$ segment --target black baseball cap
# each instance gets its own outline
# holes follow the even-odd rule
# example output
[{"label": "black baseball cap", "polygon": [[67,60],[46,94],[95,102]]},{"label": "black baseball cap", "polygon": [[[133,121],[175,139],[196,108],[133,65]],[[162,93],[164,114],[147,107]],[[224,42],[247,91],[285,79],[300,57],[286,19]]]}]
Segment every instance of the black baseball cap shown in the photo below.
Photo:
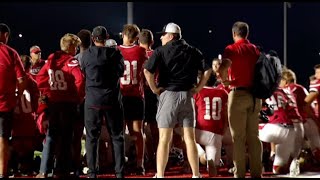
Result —
[{"label": "black baseball cap", "polygon": [[107,30],[104,26],[98,26],[94,28],[92,32],[92,36],[96,39],[100,40],[104,40],[108,39],[108,35],[109,37]]}]

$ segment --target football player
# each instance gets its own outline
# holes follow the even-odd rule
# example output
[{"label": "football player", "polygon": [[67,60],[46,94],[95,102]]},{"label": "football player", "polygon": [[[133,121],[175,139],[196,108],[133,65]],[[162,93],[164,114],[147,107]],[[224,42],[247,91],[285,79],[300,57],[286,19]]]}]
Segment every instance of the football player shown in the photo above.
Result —
[{"label": "football player", "polygon": [[143,123],[144,107],[144,93],[141,88],[140,83],[142,79],[142,67],[147,58],[146,50],[142,47],[136,44],[140,30],[137,25],[133,24],[126,24],[123,28],[122,34],[123,44],[118,46],[118,48],[121,52],[124,59],[125,69],[123,77],[121,77],[120,82],[121,91],[123,96],[124,118],[128,127],[130,135],[136,137],[137,166],[135,172],[139,175],[145,175],[144,162],[144,146],[143,131],[142,127]]}]

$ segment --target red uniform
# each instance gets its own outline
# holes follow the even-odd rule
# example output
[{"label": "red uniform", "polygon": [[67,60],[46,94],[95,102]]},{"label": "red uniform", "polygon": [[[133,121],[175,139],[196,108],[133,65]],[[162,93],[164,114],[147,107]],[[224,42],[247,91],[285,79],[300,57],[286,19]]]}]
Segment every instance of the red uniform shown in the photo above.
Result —
[{"label": "red uniform", "polygon": [[300,121],[301,117],[298,111],[295,100],[291,97],[290,98],[290,93],[289,91],[284,89],[278,88],[273,94],[270,98],[266,99],[266,103],[273,106],[274,112],[272,116],[269,116],[269,123],[272,123],[277,124],[277,123],[293,125],[293,121],[291,120],[296,120]]},{"label": "red uniform", "polygon": [[[314,92],[318,92],[320,94],[320,80],[312,80],[314,81],[310,81],[310,83],[309,92],[314,91]],[[319,109],[320,111],[320,105],[319,107],[320,100],[320,96],[319,94],[317,97],[317,107],[316,105],[317,109],[315,111],[318,115],[318,120],[320,120],[320,117],[318,113],[320,112]]]},{"label": "red uniform", "polygon": [[228,94],[225,90],[216,88],[210,87],[205,86],[200,92],[194,95],[194,99],[195,99],[197,119],[196,124],[196,128],[202,130],[208,131],[217,134],[223,135],[224,132],[223,132],[225,124],[227,120],[227,110]]},{"label": "red uniform", "polygon": [[309,93],[303,86],[298,84],[292,83],[288,86],[287,90],[288,88],[292,93],[294,96],[296,100],[298,110],[302,118],[302,122],[304,123],[305,122],[307,118],[314,118],[315,116],[315,114],[312,108],[311,109],[313,114],[312,116],[314,117],[308,117],[308,115],[304,108],[305,102],[304,100],[305,98]]},{"label": "red uniform", "polygon": [[26,72],[32,75],[33,79],[36,79],[36,75],[40,72],[41,68],[44,66],[45,62],[45,60],[40,59],[37,63],[30,67]]},{"label": "red uniform", "polygon": [[153,52],[153,50],[148,50],[146,51],[147,55],[148,60],[151,56]]},{"label": "red uniform", "polygon": [[221,89],[223,89],[227,91],[228,94],[231,90],[229,87],[230,86],[225,86],[221,83],[217,86],[216,87],[216,88]]},{"label": "red uniform", "polygon": [[23,77],[25,76],[25,72],[20,58],[18,54],[15,50],[8,46],[2,43],[0,43],[0,72],[1,76],[0,81],[0,112],[7,112],[13,110],[16,105],[16,98],[15,93],[17,82],[17,78]]},{"label": "red uniform", "polygon": [[49,102],[64,102],[79,103],[83,100],[85,92],[84,91],[84,77],[80,69],[78,61],[72,56],[61,51],[56,52],[50,55],[47,62],[43,67],[38,74],[36,78],[38,87],[41,95],[45,95],[49,98]]},{"label": "red uniform", "polygon": [[35,114],[37,110],[38,103],[39,93],[36,82],[31,78],[30,74],[26,79],[27,86],[23,93],[17,100],[17,105],[14,112],[14,116],[12,134],[13,137],[18,136],[28,137],[36,135],[37,127],[36,128]]},{"label": "red uniform", "polygon": [[143,73],[143,68],[142,68],[144,63],[148,58],[147,59],[147,54],[145,49],[137,45],[129,46],[120,45],[118,47],[122,54],[124,58],[125,69],[123,77],[121,77],[120,82],[120,86],[123,96],[128,96],[143,97],[143,91],[140,87],[142,79]]}]

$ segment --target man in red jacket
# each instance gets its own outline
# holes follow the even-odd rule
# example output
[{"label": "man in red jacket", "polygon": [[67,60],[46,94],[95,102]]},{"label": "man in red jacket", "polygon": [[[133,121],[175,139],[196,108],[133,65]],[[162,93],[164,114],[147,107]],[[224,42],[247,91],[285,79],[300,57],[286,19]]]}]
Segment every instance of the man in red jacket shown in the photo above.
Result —
[{"label": "man in red jacket", "polygon": [[47,172],[48,163],[48,159],[55,154],[56,160],[56,164],[54,168],[55,175],[59,177],[65,177],[70,174],[71,162],[71,151],[73,128],[73,124],[75,121],[76,108],[84,99],[84,77],[80,69],[79,63],[74,57],[81,42],[80,38],[73,34],[68,33],[63,36],[60,41],[61,50],[49,55],[47,63],[43,67],[38,74],[36,80],[41,95],[47,99],[47,114],[49,125],[46,136],[46,141],[43,148],[43,152],[41,152],[47,156],[42,156],[40,171],[41,175],[45,176]]},{"label": "man in red jacket", "polygon": [[19,95],[23,92],[25,84],[24,82],[25,74],[23,66],[20,58],[17,52],[13,49],[7,45],[10,33],[9,27],[5,24],[1,23],[0,26],[0,73],[2,78],[0,78],[0,177],[7,177],[7,166],[9,154],[8,153],[8,140],[11,134],[12,123],[13,115],[13,110],[16,104],[16,97],[15,95],[17,86]]}]

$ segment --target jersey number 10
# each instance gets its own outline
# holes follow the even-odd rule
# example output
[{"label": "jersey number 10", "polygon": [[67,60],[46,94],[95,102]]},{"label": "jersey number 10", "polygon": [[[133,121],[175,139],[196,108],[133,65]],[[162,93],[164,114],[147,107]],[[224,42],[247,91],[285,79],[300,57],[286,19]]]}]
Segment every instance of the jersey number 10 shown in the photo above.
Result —
[{"label": "jersey number 10", "polygon": [[211,120],[211,119],[215,120],[219,120],[221,119],[222,101],[220,97],[213,97],[211,102],[209,97],[205,97],[204,99],[205,103],[205,112],[204,119],[207,120]]}]

